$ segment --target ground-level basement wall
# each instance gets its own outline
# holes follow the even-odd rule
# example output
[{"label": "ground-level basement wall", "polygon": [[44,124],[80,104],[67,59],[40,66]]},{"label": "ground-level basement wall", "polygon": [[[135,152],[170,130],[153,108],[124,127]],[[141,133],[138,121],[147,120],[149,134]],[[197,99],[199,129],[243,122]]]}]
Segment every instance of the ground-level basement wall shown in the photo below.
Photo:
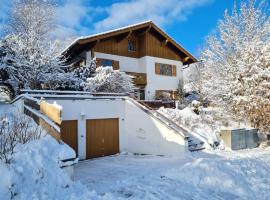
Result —
[{"label": "ground-level basement wall", "polygon": [[51,100],[47,99],[46,101],[50,102],[57,101],[55,102],[63,107],[62,116],[62,120],[78,120],[78,154],[80,159],[86,159],[86,119],[93,119],[119,118],[119,148],[121,153],[126,151],[134,153],[159,155],[176,156],[180,156],[185,150],[185,145],[184,138],[174,132],[162,123],[139,108],[126,98],[117,98],[115,99],[81,99],[71,100],[65,99]]}]

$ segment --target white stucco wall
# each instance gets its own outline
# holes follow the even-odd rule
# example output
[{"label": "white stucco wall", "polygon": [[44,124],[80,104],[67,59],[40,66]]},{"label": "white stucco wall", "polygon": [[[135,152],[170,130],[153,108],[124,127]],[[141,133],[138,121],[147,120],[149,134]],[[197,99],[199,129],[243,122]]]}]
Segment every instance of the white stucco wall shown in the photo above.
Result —
[{"label": "white stucco wall", "polygon": [[[146,100],[150,100],[155,98],[155,91],[158,90],[177,90],[180,78],[181,80],[183,76],[182,69],[182,62],[180,61],[171,60],[167,59],[146,56],[142,58],[140,58],[145,60],[147,72],[147,85],[145,91]],[[176,76],[169,76],[159,75],[155,74],[155,63],[160,63],[167,64],[176,65],[177,73],[176,71]]]},{"label": "white stucco wall", "polygon": [[140,59],[136,58],[121,56],[116,55],[108,54],[103,53],[95,52],[95,54],[94,54],[96,58],[99,58],[108,59],[120,61],[119,62],[120,71],[133,72],[142,73],[146,73],[146,66],[140,62]]},{"label": "white stucco wall", "polygon": [[171,130],[166,126],[140,109],[138,107],[128,100],[126,102],[125,119],[125,123],[126,133],[128,137],[128,141],[127,150],[132,153],[149,154],[157,155],[176,156],[181,156],[185,151],[185,142],[183,137]]},{"label": "white stucco wall", "polygon": [[[145,73],[147,74],[147,85],[145,89],[145,99],[147,100],[151,100],[155,98],[155,91],[158,90],[177,90],[179,82],[179,80],[183,78],[182,63],[181,61],[177,61],[173,60],[154,57],[149,56],[145,56],[141,58],[134,58],[122,56],[107,54],[96,52],[95,51],[95,56],[98,58],[110,59],[119,61],[120,69],[120,71],[132,72]],[[175,65],[177,66],[177,76],[169,76],[159,75],[155,74],[155,63],[161,63]]]},{"label": "white stucco wall", "polygon": [[139,108],[128,99],[103,100],[101,99],[91,100],[93,99],[79,100],[80,99],[74,100],[46,100],[49,102],[57,101],[55,102],[63,107],[62,116],[62,120],[78,120],[78,153],[80,159],[86,159],[86,119],[119,118],[119,144],[120,152],[124,152],[126,151],[135,153],[172,156],[180,156],[185,150],[185,142],[183,137],[173,131],[156,119],[152,117]]}]

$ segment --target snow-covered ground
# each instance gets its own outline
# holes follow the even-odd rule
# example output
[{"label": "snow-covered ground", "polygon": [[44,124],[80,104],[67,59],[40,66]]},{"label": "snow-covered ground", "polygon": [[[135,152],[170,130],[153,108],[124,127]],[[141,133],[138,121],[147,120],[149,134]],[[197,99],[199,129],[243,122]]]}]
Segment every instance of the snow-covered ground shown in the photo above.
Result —
[{"label": "snow-covered ground", "polygon": [[176,158],[149,156],[142,156],[127,154],[101,158],[79,162],[75,169],[75,180],[79,180],[91,190],[96,191],[99,196],[105,199],[197,199],[199,200],[204,199],[252,199],[263,200],[270,199],[270,150],[253,149],[249,150],[234,152],[205,152],[188,154],[182,158]]}]

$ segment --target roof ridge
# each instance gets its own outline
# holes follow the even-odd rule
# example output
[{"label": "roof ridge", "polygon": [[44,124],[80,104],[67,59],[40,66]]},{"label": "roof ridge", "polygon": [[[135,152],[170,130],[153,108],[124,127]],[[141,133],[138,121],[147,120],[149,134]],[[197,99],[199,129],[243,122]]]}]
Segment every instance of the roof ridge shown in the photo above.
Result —
[{"label": "roof ridge", "polygon": [[88,39],[94,37],[101,35],[110,33],[121,30],[134,27],[135,26],[141,25],[149,23],[153,23],[153,21],[151,20],[147,20],[142,22],[141,22],[125,26],[124,26],[117,28],[101,32],[85,36],[82,36],[78,37],[72,42],[63,50],[61,54],[65,52],[66,51],[80,40]]}]

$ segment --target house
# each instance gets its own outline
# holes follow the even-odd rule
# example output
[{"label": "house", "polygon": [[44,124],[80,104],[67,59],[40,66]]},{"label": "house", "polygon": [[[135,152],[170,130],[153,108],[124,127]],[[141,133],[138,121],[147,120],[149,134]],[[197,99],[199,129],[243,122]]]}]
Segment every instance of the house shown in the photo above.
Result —
[{"label": "house", "polygon": [[98,66],[112,66],[114,70],[119,70],[128,73],[134,77],[134,82],[138,89],[135,93],[136,97],[143,100],[153,100],[157,96],[164,92],[170,93],[172,99],[176,99],[179,82],[183,80],[182,69],[183,65],[197,62],[196,58],[187,51],[151,21],[147,21],[145,22],[97,34],[79,38],[66,48],[62,54],[66,58],[66,62],[73,65],[75,67],[87,64],[91,59],[96,58]]}]

